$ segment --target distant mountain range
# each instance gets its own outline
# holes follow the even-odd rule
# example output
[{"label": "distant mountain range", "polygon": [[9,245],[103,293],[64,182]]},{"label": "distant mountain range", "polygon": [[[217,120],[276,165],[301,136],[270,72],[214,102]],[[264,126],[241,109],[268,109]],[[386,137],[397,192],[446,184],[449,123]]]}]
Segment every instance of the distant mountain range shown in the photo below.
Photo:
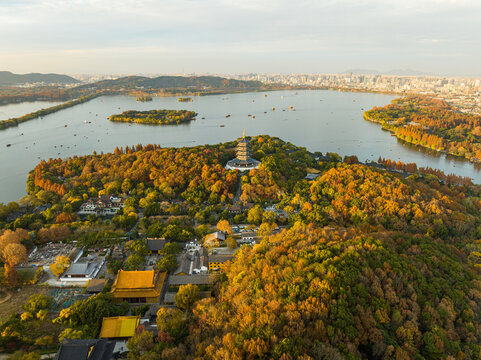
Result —
[{"label": "distant mountain range", "polygon": [[261,87],[263,84],[257,81],[243,81],[212,76],[187,77],[181,76],[161,76],[154,78],[139,76],[129,76],[111,80],[105,80],[94,83],[95,84],[82,85],[86,87],[91,87],[93,86],[104,89],[111,89],[113,90],[121,88],[128,89],[141,88],[166,89],[185,88],[200,89],[204,88],[211,89],[252,89]]},{"label": "distant mountain range", "polygon": [[348,70],[343,72],[343,73],[348,74],[352,72],[353,74],[358,75],[387,75],[408,76],[432,76],[435,74],[424,72],[418,71],[410,69],[396,69],[383,72],[377,71],[378,70],[364,69],[351,69],[353,70]]},{"label": "distant mountain range", "polygon": [[81,82],[69,76],[60,74],[43,74],[37,73],[23,74],[15,74],[8,71],[0,71],[0,86],[13,85],[19,85],[27,83],[36,83],[55,84],[62,83],[60,84],[73,83],[79,83]]}]

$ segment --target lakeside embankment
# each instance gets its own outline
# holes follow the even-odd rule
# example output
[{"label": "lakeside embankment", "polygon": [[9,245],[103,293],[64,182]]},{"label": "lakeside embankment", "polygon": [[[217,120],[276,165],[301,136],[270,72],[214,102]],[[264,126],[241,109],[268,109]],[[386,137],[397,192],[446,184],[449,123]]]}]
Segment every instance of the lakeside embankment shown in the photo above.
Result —
[{"label": "lakeside embankment", "polygon": [[481,116],[461,112],[451,106],[444,101],[422,96],[411,96],[393,100],[392,104],[381,107],[375,107],[362,113],[364,120],[380,124],[383,130],[387,130],[394,136],[401,141],[444,154],[468,160],[473,163],[481,163]]},{"label": "lakeside embankment", "polygon": [[6,120],[0,121],[0,130],[2,130],[10,127],[17,126],[21,123],[38,118],[39,117],[54,113],[62,110],[79,104],[84,103],[104,94],[102,93],[97,93],[89,95],[83,96],[76,99],[48,108],[39,110],[19,117],[13,118]]}]

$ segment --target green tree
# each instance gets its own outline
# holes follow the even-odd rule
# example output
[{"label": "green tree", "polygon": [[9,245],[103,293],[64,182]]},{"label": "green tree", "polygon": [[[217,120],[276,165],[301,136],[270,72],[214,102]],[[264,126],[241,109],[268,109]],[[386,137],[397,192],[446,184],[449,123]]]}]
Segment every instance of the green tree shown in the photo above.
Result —
[{"label": "green tree", "polygon": [[160,332],[167,333],[171,336],[178,341],[187,335],[187,326],[185,325],[186,321],[184,318],[184,315],[182,311],[176,308],[160,308],[157,313],[157,328]]},{"label": "green tree", "polygon": [[117,316],[125,314],[129,307],[121,305],[120,307],[113,303],[113,295],[110,293],[101,293],[85,300],[77,301],[70,307],[61,311],[59,317],[54,321],[68,326],[74,329],[79,329],[83,331],[85,336],[90,337],[96,337],[99,333],[103,318],[106,317]]},{"label": "green tree", "polygon": [[17,351],[7,357],[7,360],[40,360],[41,358],[39,354],[34,352],[29,352],[27,353],[22,350],[18,350],[20,351]]},{"label": "green tree", "polygon": [[182,252],[182,248],[178,243],[174,242],[168,242],[170,243],[166,243],[164,247],[161,251],[162,254],[178,254]]},{"label": "green tree", "polygon": [[123,269],[129,271],[139,270],[145,262],[145,257],[139,254],[135,253],[130,255],[129,256],[123,265]]},{"label": "green tree", "polygon": [[116,275],[118,272],[122,267],[122,263],[120,260],[112,259],[107,262],[107,270],[109,274]]},{"label": "green tree", "polygon": [[145,240],[141,239],[134,241],[130,246],[130,250],[136,254],[138,254],[142,256],[145,256],[149,254],[150,252],[146,245],[146,244]]},{"label": "green tree", "polygon": [[80,330],[76,330],[71,328],[67,328],[60,333],[58,338],[60,343],[65,339],[72,339],[70,340],[77,339],[81,339],[84,337],[84,333]]},{"label": "green tree", "polygon": [[226,244],[228,248],[233,249],[237,248],[238,245],[236,240],[231,236],[229,236],[225,241]]},{"label": "green tree", "polygon": [[152,224],[148,227],[146,235],[150,238],[159,238],[163,236],[165,229],[165,225],[162,223],[157,222]]},{"label": "green tree", "polygon": [[157,261],[156,266],[157,270],[171,272],[175,270],[178,266],[177,260],[175,255],[173,254],[169,254],[164,256],[159,260]]},{"label": "green tree", "polygon": [[175,300],[176,306],[184,310],[191,309],[194,303],[200,299],[200,295],[198,286],[193,284],[189,284],[185,285],[180,285],[179,290],[175,296]]},{"label": "green tree", "polygon": [[23,309],[30,313],[34,314],[41,310],[48,309],[49,309],[51,305],[53,300],[52,297],[46,295],[40,294],[36,293],[38,294],[35,294],[31,295],[27,302],[22,306]]},{"label": "green tree", "polygon": [[128,350],[129,348],[129,352],[126,358],[134,360],[141,359],[143,354],[147,353],[153,350],[155,345],[154,340],[154,335],[150,332],[145,330],[137,334],[136,334],[128,340],[127,345]]}]

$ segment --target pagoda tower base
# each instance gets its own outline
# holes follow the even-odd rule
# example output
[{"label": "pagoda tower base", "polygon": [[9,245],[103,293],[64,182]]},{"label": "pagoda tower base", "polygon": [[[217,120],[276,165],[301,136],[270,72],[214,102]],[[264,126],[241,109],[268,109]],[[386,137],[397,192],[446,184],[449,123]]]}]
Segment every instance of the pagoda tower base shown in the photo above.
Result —
[{"label": "pagoda tower base", "polygon": [[250,170],[258,168],[261,163],[261,162],[251,158],[249,162],[244,162],[236,158],[235,159],[229,160],[226,165],[225,168],[228,170],[251,171]]}]

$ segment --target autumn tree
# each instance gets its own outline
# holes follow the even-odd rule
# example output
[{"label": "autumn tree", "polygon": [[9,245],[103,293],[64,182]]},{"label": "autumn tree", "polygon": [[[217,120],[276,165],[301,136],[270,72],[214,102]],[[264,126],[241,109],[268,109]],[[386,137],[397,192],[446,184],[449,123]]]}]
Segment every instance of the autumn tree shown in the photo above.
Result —
[{"label": "autumn tree", "polygon": [[166,333],[173,337],[174,339],[179,340],[186,336],[187,334],[186,320],[184,319],[184,315],[182,311],[176,308],[167,308],[161,307],[157,313],[157,328],[159,333]]},{"label": "autumn tree", "polygon": [[82,330],[78,330],[71,328],[67,328],[61,332],[58,337],[60,343],[65,339],[69,339],[73,340],[76,339],[80,339],[84,338],[84,334]]},{"label": "autumn tree", "polygon": [[233,232],[232,228],[228,221],[226,220],[220,220],[217,224],[217,229],[220,231],[222,231],[227,234],[232,234]]},{"label": "autumn tree", "polygon": [[24,310],[32,314],[34,314],[41,310],[48,309],[49,309],[51,305],[53,300],[52,297],[46,295],[40,294],[34,294],[32,295],[31,295],[28,301],[22,306]]},{"label": "autumn tree", "polygon": [[16,285],[18,281],[18,274],[15,268],[16,265],[26,260],[27,256],[25,246],[20,243],[23,240],[28,238],[28,233],[22,229],[17,229],[16,231],[6,230],[0,237],[0,260],[4,261],[5,275],[8,283],[12,286]]},{"label": "autumn tree", "polygon": [[69,257],[65,256],[57,256],[54,262],[49,265],[50,269],[55,276],[58,277],[64,273],[70,266],[71,261]]},{"label": "autumn tree", "polygon": [[259,226],[259,228],[257,231],[257,237],[258,235],[261,239],[262,238],[266,236],[270,236],[271,235],[273,230],[277,227],[277,224],[274,223],[264,222]]},{"label": "autumn tree", "polygon": [[261,206],[260,205],[256,205],[248,211],[247,221],[252,224],[260,224],[262,220],[262,216],[264,212]]},{"label": "autumn tree", "polygon": [[237,248],[238,245],[237,242],[234,237],[230,236],[225,240],[225,242],[227,247],[231,249],[233,249]]},{"label": "autumn tree", "polygon": [[55,222],[58,223],[70,223],[74,220],[74,216],[72,214],[65,212],[61,212],[56,218]]},{"label": "autumn tree", "polygon": [[199,289],[197,285],[189,284],[185,285],[180,285],[179,290],[175,296],[175,300],[176,306],[184,310],[191,309],[194,303],[200,298]]},{"label": "autumn tree", "polygon": [[45,243],[50,241],[55,242],[59,242],[64,240],[71,235],[71,231],[68,227],[64,225],[59,225],[61,226],[52,226],[49,228],[43,228],[38,231],[37,236],[41,243]]}]

